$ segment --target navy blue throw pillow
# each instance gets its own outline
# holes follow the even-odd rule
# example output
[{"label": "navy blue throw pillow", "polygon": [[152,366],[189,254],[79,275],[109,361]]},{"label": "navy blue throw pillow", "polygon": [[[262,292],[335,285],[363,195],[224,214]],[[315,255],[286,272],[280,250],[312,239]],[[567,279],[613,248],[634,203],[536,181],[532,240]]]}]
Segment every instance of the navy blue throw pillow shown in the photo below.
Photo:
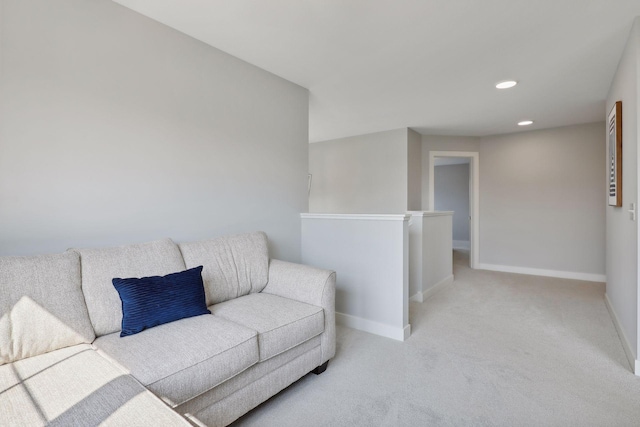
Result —
[{"label": "navy blue throw pillow", "polygon": [[120,335],[122,337],[135,334],[149,328],[181,319],[211,313],[207,308],[202,278],[201,274],[203,267],[199,266],[182,272],[174,273],[163,276],[155,276],[139,278],[115,278],[111,281],[119,294],[122,302],[122,329]]}]

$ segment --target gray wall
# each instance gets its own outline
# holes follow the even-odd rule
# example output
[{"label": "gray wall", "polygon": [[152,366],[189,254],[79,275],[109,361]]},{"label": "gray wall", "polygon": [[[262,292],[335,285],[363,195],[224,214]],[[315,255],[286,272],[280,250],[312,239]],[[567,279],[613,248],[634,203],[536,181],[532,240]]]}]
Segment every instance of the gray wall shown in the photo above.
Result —
[{"label": "gray wall", "polygon": [[310,212],[321,213],[406,213],[408,202],[408,170],[407,159],[408,153],[407,128],[394,130],[309,144],[309,172],[313,175],[309,203]]},{"label": "gray wall", "polygon": [[[640,111],[638,105],[640,94],[640,72],[639,68],[640,58],[640,19],[637,18],[608,94],[606,106],[603,116],[608,114],[616,101],[622,101],[623,129],[622,208],[606,206],[606,247],[607,295],[619,319],[624,333],[631,346],[632,351],[636,351],[635,357],[638,357],[638,293],[638,237],[637,222],[631,221],[628,211],[629,205],[638,201],[638,127]],[[606,128],[601,133],[603,141],[606,137]],[[606,160],[602,161],[602,169],[606,171]],[[603,197],[602,204],[606,204],[607,200]]]},{"label": "gray wall", "polygon": [[454,211],[452,222],[452,226],[453,240],[470,242],[469,217],[469,164],[459,164],[457,165],[445,165],[435,166],[434,171],[434,194],[435,210],[442,211]]},{"label": "gray wall", "polygon": [[422,200],[422,157],[421,159],[422,148],[421,135],[413,130],[408,128],[408,157],[407,161],[408,167],[408,202],[407,206],[408,210],[421,210]]},{"label": "gray wall", "polygon": [[605,274],[605,170],[603,166],[605,159],[604,122],[479,138],[423,136],[423,206],[427,208],[428,196],[429,151],[479,151],[480,175],[480,263],[489,264],[593,274]]},{"label": "gray wall", "polygon": [[69,247],[100,246],[138,242],[167,236],[183,241],[252,230],[266,230],[272,242],[272,255],[294,261],[300,258],[300,212],[307,212],[308,127],[308,91],[219,51],[108,0],[1,0],[2,75],[0,81],[0,254],[30,254],[62,251]]},{"label": "gray wall", "polygon": [[482,138],[480,144],[480,254],[482,263],[596,274],[605,274],[605,209],[604,202],[606,173],[604,167],[604,123],[589,124]]}]

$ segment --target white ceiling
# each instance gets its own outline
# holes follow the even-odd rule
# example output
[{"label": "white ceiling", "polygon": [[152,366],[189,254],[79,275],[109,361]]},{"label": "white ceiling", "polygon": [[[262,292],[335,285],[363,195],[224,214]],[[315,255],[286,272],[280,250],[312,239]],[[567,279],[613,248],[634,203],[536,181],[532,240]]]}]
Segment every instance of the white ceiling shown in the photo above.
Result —
[{"label": "white ceiling", "polygon": [[[640,15],[640,0],[224,0],[114,0],[119,3],[310,90],[310,142],[404,127],[410,127],[424,134],[479,136],[520,131],[515,122],[525,119],[536,121],[528,130],[605,120],[604,101],[635,17]],[[521,83],[514,89],[499,91],[494,88],[495,82],[513,78]]]}]

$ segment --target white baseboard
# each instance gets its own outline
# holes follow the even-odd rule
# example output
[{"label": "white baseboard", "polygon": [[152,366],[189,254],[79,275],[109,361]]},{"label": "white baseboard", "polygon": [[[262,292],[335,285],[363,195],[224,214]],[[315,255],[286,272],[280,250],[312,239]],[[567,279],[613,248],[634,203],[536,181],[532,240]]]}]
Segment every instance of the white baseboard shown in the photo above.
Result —
[{"label": "white baseboard", "polygon": [[606,275],[597,274],[574,272],[542,269],[522,267],[498,265],[481,263],[475,268],[486,270],[532,275],[550,277],[596,282],[606,282]]},{"label": "white baseboard", "polygon": [[410,301],[418,302],[420,303],[424,302],[423,292],[422,294],[421,290],[414,295],[411,298],[410,296]]},{"label": "white baseboard", "polygon": [[420,291],[415,294],[410,298],[410,302],[411,301],[422,303],[428,298],[432,296],[446,286],[453,283],[454,277],[452,274],[439,282],[435,285],[425,291],[421,292]]},{"label": "white baseboard", "polygon": [[629,363],[629,366],[636,375],[640,376],[640,361],[637,360],[633,350],[622,328],[618,317],[613,307],[607,294],[605,292],[604,300],[611,317],[614,325],[619,337]]},{"label": "white baseboard", "polygon": [[407,339],[411,334],[411,326],[412,325],[408,324],[403,328],[403,341]]},{"label": "white baseboard", "polygon": [[336,313],[336,322],[341,325],[389,338],[401,341],[405,340],[410,336],[411,328],[410,324],[400,328],[373,321],[359,317],[337,312]]},{"label": "white baseboard", "polygon": [[409,299],[409,301],[420,302],[424,302],[428,298],[434,295],[444,287],[453,283],[453,274],[447,277],[446,277],[425,291],[417,293]]},{"label": "white baseboard", "polygon": [[466,250],[470,250],[470,241],[457,240],[453,240],[452,245],[453,249],[459,249]]},{"label": "white baseboard", "polygon": [[431,297],[441,290],[445,287],[449,285],[454,282],[454,277],[453,275],[449,275],[449,276],[443,279],[439,282],[430,288],[422,292],[423,300],[425,300]]}]

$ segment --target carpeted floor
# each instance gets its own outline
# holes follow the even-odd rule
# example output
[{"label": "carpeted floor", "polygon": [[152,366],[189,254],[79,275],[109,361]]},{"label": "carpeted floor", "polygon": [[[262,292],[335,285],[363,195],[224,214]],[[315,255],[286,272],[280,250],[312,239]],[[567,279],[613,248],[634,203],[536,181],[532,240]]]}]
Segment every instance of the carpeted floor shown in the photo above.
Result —
[{"label": "carpeted floor", "polygon": [[325,373],[318,376],[308,375],[237,421],[234,426],[581,426],[640,426],[640,378],[632,374],[615,329],[604,303],[604,284],[468,269],[468,254],[454,251],[454,283],[423,303],[410,303],[411,336],[405,343],[338,326],[338,351]]}]

